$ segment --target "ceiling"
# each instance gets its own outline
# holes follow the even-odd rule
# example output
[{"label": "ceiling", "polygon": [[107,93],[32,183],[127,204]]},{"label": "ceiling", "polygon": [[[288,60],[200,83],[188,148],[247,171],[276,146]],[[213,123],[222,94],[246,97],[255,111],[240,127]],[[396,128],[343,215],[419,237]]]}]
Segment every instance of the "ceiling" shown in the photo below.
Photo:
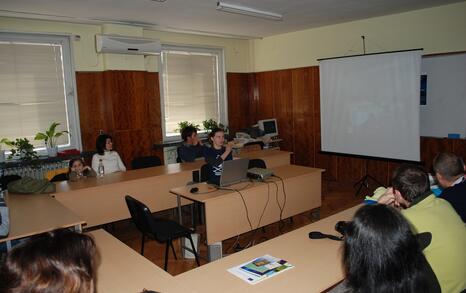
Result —
[{"label": "ceiling", "polygon": [[282,14],[283,20],[277,21],[223,12],[216,10],[217,0],[164,0],[125,0],[0,0],[0,15],[6,16],[55,20],[84,23],[118,23],[138,25],[166,31],[175,31],[202,34],[247,38],[257,38],[310,28],[419,9],[459,2],[464,0],[225,0],[224,2],[250,7],[261,10]]}]

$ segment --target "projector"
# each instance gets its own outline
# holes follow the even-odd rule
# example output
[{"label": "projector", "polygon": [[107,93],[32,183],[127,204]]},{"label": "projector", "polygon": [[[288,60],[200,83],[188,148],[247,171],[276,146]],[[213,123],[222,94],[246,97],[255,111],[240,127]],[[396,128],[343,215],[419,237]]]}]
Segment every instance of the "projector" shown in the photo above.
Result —
[{"label": "projector", "polygon": [[273,174],[273,172],[271,170],[262,168],[252,168],[248,170],[248,174],[247,172],[249,178],[259,180],[264,180],[272,176]]}]

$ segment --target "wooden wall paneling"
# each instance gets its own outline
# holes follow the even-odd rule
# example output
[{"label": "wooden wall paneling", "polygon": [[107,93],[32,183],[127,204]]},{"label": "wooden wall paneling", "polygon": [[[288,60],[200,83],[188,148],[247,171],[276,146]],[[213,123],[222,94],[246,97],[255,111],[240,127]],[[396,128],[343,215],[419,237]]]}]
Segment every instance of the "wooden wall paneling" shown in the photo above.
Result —
[{"label": "wooden wall paneling", "polygon": [[123,130],[147,128],[150,122],[149,116],[149,104],[146,92],[145,76],[148,72],[138,71],[106,71],[104,74],[106,90],[106,96],[111,98],[113,105],[113,110],[114,126],[115,130]]},{"label": "wooden wall paneling", "polygon": [[153,150],[153,143],[156,142],[162,141],[163,137],[162,130],[162,122],[160,94],[159,79],[159,74],[156,72],[147,72],[145,75],[145,89],[147,96],[149,104],[149,126],[151,139],[152,143],[149,147],[149,154],[158,156],[161,159],[162,163],[164,159],[163,154],[163,150],[161,149]]},{"label": "wooden wall paneling", "polygon": [[466,140],[464,139],[454,139],[452,142],[453,147],[452,148],[452,152],[459,156],[463,158],[463,162],[466,162]]},{"label": "wooden wall paneling", "polygon": [[390,181],[389,166],[389,161],[383,160],[378,160],[368,159],[367,162],[367,173],[373,177],[377,180],[382,184],[386,186],[388,186],[388,185]]},{"label": "wooden wall paneling", "polygon": [[313,117],[314,113],[314,101],[312,88],[313,84],[312,83],[313,74],[309,67],[291,70],[292,78],[292,92],[293,134],[293,144],[295,164],[307,166],[315,166],[315,144],[314,121]]},{"label": "wooden wall paneling", "polygon": [[151,130],[147,128],[143,129],[129,130],[121,130],[115,131],[114,138],[115,144],[115,148],[120,155],[127,168],[130,169],[131,161],[135,158],[141,156],[146,156],[153,155],[154,151],[152,149],[154,142],[152,139]]},{"label": "wooden wall paneling", "polygon": [[453,144],[451,139],[443,138],[421,137],[421,160],[426,170],[427,171],[431,171],[432,166],[432,162],[434,158],[438,153],[443,152],[453,152]]},{"label": "wooden wall paneling", "polygon": [[88,151],[95,149],[95,141],[100,129],[107,131],[113,131],[112,106],[111,100],[106,99],[104,91],[104,83],[103,72],[76,72],[76,79],[78,103],[79,110],[80,126],[83,150]]},{"label": "wooden wall paneling", "polygon": [[272,76],[273,94],[273,116],[268,118],[276,118],[277,120],[279,135],[284,140],[280,143],[280,147],[285,150],[294,152],[293,139],[293,124],[292,93],[291,70],[282,70],[278,71],[274,71]]},{"label": "wooden wall paneling", "polygon": [[261,72],[255,74],[255,84],[257,92],[257,99],[256,103],[257,107],[256,112],[256,116],[257,120],[269,118],[274,118],[274,102],[273,100],[275,96],[274,91],[274,84],[273,86],[274,78],[274,72]]},{"label": "wooden wall paneling", "polygon": [[230,132],[234,134],[236,132],[243,128],[249,127],[254,123],[250,121],[250,116],[249,109],[250,99],[249,95],[250,91],[249,80],[249,73],[227,73],[227,87],[228,113],[228,117]]},{"label": "wooden wall paneling", "polygon": [[350,183],[354,184],[363,177],[366,173],[366,159],[352,157],[350,156],[337,156],[337,176],[338,180],[346,183]]}]

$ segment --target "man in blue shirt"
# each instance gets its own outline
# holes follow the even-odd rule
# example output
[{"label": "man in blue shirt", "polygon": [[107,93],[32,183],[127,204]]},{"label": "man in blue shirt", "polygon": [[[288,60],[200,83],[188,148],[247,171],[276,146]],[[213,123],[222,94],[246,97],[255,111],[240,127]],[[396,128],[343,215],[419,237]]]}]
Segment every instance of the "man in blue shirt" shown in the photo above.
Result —
[{"label": "man in blue shirt", "polygon": [[178,162],[194,162],[196,158],[203,157],[205,148],[202,143],[199,139],[197,135],[197,128],[190,126],[188,126],[183,129],[181,134],[183,141],[183,145],[179,147],[177,151],[178,153]]},{"label": "man in blue shirt", "polygon": [[464,165],[462,159],[451,153],[440,153],[434,158],[433,167],[439,185],[444,189],[441,194],[440,197],[448,201],[466,224],[466,181],[464,175]]}]

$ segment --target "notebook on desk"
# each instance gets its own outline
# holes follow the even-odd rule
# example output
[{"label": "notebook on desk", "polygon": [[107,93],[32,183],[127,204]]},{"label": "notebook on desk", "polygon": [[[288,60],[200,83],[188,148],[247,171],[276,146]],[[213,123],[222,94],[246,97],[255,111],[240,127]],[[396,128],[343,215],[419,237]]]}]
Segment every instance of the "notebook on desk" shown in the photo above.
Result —
[{"label": "notebook on desk", "polygon": [[223,169],[222,173],[220,177],[219,186],[222,187],[228,186],[248,179],[247,175],[248,169],[249,159],[234,159],[236,160],[223,161]]}]

